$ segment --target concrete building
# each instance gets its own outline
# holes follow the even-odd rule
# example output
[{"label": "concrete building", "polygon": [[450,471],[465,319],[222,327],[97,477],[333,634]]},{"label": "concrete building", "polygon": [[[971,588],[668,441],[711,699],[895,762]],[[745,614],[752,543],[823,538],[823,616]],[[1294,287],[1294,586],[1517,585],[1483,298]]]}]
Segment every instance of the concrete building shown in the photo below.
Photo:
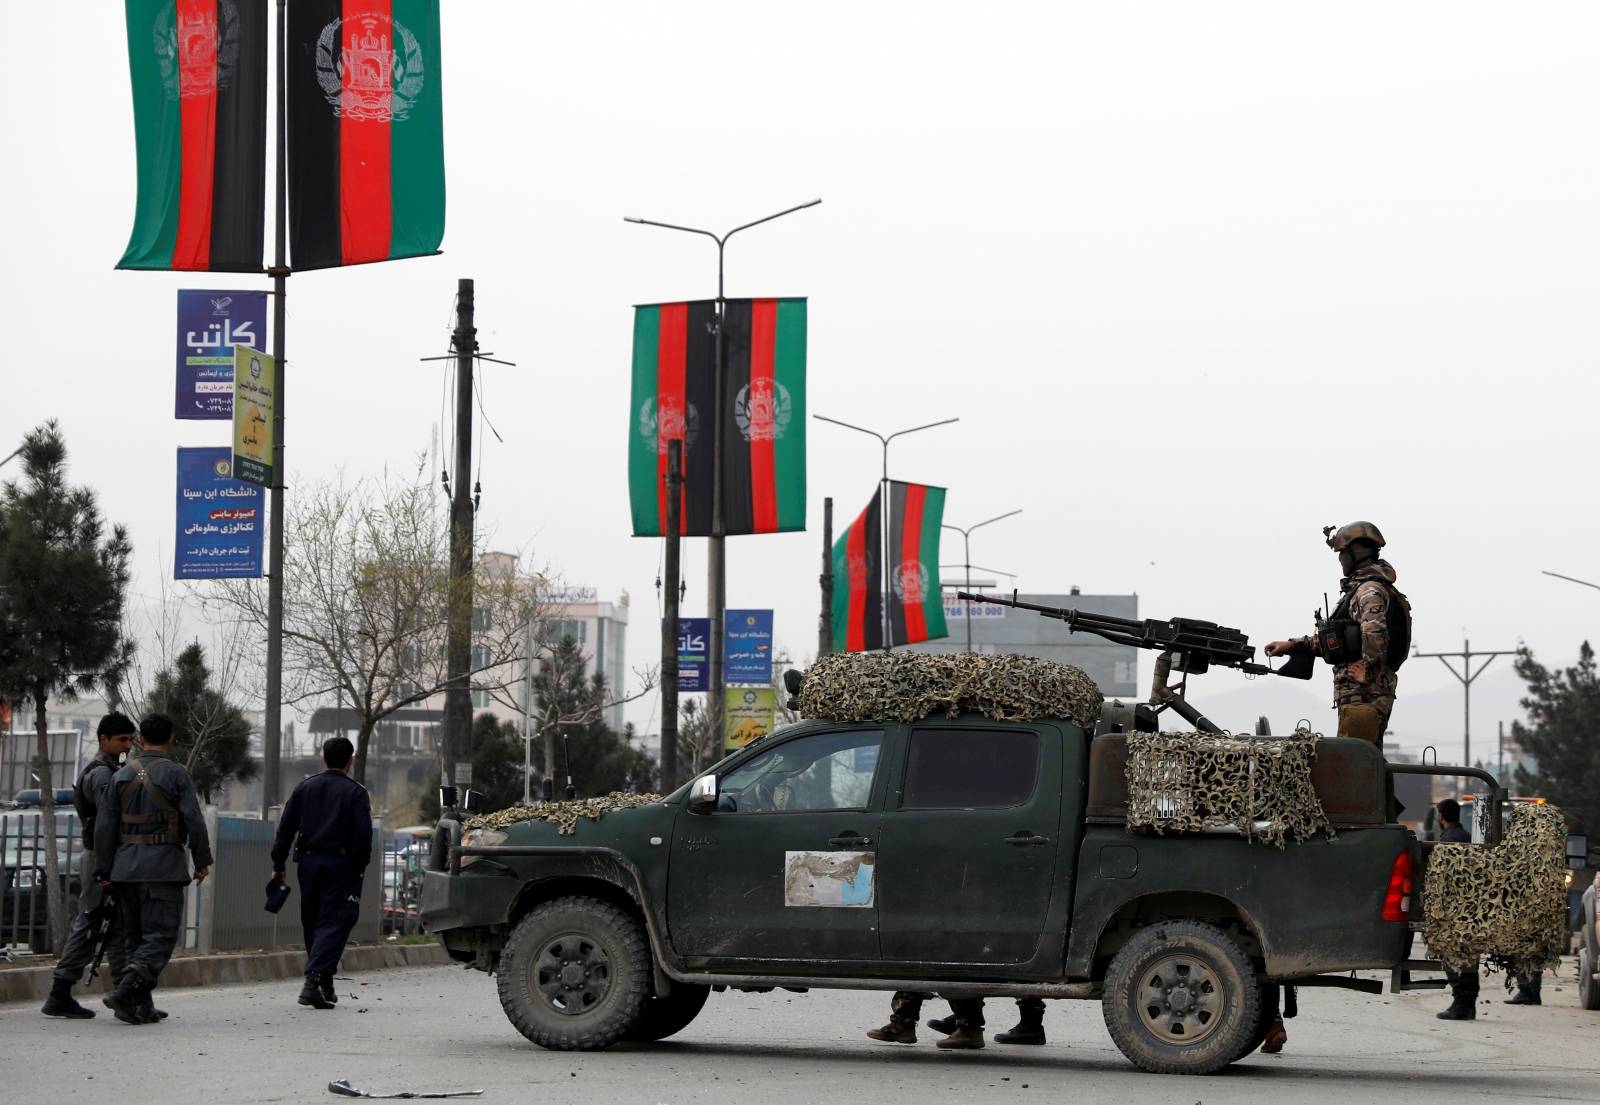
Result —
[{"label": "concrete building", "polygon": [[[1112,643],[1090,633],[1069,634],[1064,623],[1032,612],[988,604],[970,604],[972,651],[979,653],[1028,655],[1058,661],[1078,667],[1088,674],[1107,697],[1128,697],[1143,693],[1136,684],[1137,648]],[[1138,595],[1087,595],[1074,588],[1067,593],[1027,593],[1016,596],[1021,601],[1054,607],[1068,608],[1132,619],[1138,618]],[[949,637],[907,646],[912,651],[941,654],[967,651],[967,603],[947,594],[944,606]]]}]

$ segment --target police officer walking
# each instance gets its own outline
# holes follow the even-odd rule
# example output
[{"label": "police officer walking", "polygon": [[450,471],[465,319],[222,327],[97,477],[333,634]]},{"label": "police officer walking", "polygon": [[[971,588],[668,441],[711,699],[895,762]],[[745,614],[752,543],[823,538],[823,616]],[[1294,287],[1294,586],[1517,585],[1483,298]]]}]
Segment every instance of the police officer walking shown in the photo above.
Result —
[{"label": "police officer walking", "polygon": [[99,795],[95,828],[96,878],[102,890],[112,890],[119,905],[126,948],[126,968],[116,989],[104,1000],[120,1021],[143,1025],[157,1019],[150,996],[175,947],[183,919],[184,889],[191,879],[189,860],[194,859],[193,881],[203,882],[213,861],[208,836],[194,784],[186,768],[168,754],[174,731],[171,719],[154,713],[140,721],[140,752],[130,758]]},{"label": "police officer walking", "polygon": [[298,998],[299,1004],[319,1009],[331,1009],[337,1001],[332,979],[359,914],[363,876],[371,857],[372,827],[370,798],[365,788],[348,777],[355,749],[349,739],[339,735],[324,742],[322,754],[326,770],[301,782],[288,799],[279,822],[272,850],[273,878],[281,882],[292,845],[297,863],[306,956],[305,982]]},{"label": "police officer walking", "polygon": [[1380,746],[1394,706],[1398,669],[1410,651],[1411,612],[1408,600],[1395,588],[1396,572],[1379,554],[1385,543],[1381,532],[1370,522],[1354,522],[1335,531],[1331,526],[1324,530],[1328,545],[1337,553],[1344,573],[1339,604],[1313,635],[1288,641],[1274,641],[1266,646],[1266,655],[1311,654],[1334,666],[1334,698],[1338,713],[1338,736],[1365,740]]},{"label": "police officer walking", "polygon": [[[71,987],[82,980],[83,973],[93,957],[101,915],[108,894],[95,879],[94,836],[99,793],[109,784],[121,765],[122,757],[131,751],[132,739],[137,730],[131,719],[118,711],[106,714],[97,725],[98,753],[80,772],[73,789],[73,803],[80,821],[84,851],[79,912],[74,919],[53,975],[53,987],[41,1011],[46,1016],[80,1019],[93,1018],[95,1013],[79,1004],[72,996]],[[120,919],[113,915],[105,946],[114,979],[120,979],[127,964]]]},{"label": "police officer walking", "polygon": [[[1466,971],[1457,971],[1446,964],[1445,971],[1452,994],[1451,1005],[1435,1015],[1441,1020],[1474,1020],[1476,1016],[1476,1003],[1480,989],[1480,977],[1476,962]],[[1444,843],[1471,843],[1471,834],[1460,824],[1461,808],[1456,799],[1446,798],[1437,804],[1436,808],[1442,828],[1438,839]]]}]

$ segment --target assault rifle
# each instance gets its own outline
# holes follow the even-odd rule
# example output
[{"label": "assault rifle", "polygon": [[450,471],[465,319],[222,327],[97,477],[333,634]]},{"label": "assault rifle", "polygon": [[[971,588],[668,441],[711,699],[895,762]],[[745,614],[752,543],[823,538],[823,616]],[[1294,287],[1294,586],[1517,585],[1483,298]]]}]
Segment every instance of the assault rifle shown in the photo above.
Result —
[{"label": "assault rifle", "polygon": [[107,950],[107,944],[112,931],[117,922],[118,905],[113,891],[108,889],[102,892],[100,902],[90,914],[89,921],[93,935],[92,944],[93,955],[88,980],[92,982],[97,976],[102,962]]},{"label": "assault rifle", "polygon": [[[1206,672],[1212,665],[1235,668],[1249,675],[1274,675],[1309,680],[1315,663],[1311,654],[1295,654],[1278,669],[1254,661],[1255,649],[1243,632],[1204,620],[1177,617],[1166,621],[1126,619],[1104,614],[1040,605],[1017,600],[1015,590],[1011,599],[958,591],[957,598],[1027,610],[1065,622],[1069,633],[1088,632],[1115,643],[1161,652],[1155,666],[1149,706],[1155,715],[1168,707],[1203,732],[1222,731],[1186,701],[1187,676]],[[1170,682],[1174,669],[1182,676],[1176,684]],[[1144,720],[1155,721],[1149,710]]]}]

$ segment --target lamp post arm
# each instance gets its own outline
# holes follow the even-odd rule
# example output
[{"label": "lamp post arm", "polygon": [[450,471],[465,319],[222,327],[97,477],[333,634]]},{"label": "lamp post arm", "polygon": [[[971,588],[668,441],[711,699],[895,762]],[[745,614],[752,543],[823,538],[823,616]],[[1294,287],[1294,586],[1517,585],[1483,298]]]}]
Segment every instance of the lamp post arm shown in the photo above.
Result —
[{"label": "lamp post arm", "polygon": [[813,414],[814,418],[819,420],[867,434],[874,437],[887,447],[887,439],[875,431],[819,414]]},{"label": "lamp post arm", "polygon": [[823,201],[817,198],[736,227],[730,230],[719,240],[724,243],[735,234],[743,230],[769,222],[789,214],[818,205]]},{"label": "lamp post arm", "polygon": [[882,439],[886,444],[894,438],[927,429],[960,421],[958,416],[942,420],[897,431]]}]

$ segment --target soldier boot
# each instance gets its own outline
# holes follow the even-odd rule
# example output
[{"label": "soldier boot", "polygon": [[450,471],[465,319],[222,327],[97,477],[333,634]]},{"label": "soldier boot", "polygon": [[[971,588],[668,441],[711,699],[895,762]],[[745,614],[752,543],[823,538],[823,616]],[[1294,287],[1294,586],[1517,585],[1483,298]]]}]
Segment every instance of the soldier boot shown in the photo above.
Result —
[{"label": "soldier boot", "polygon": [[1025,998],[1017,1000],[1019,1023],[1010,1030],[996,1034],[995,1039],[997,1043],[1016,1045],[1043,1045],[1046,1041],[1043,1025],[1044,1003],[1042,999],[1032,998]]},{"label": "soldier boot", "polygon": [[1452,1021],[1463,1020],[1475,1020],[1476,1014],[1475,1002],[1469,1001],[1463,1001],[1459,998],[1453,999],[1451,1005],[1436,1014],[1437,1019]]},{"label": "soldier boot", "polygon": [[334,976],[332,971],[325,971],[320,973],[318,981],[319,990],[324,1000],[330,1005],[337,1005],[338,998],[334,984]]},{"label": "soldier boot", "polygon": [[917,1043],[916,1023],[907,1023],[891,1020],[880,1028],[869,1030],[866,1034],[868,1038],[882,1042],[913,1044]]},{"label": "soldier boot", "polygon": [[313,972],[305,974],[305,981],[297,1000],[299,1005],[320,1009],[331,1009],[335,1006],[323,996],[320,979],[320,973]]},{"label": "soldier boot", "polygon": [[953,1032],[944,1039],[937,1041],[936,1047],[946,1050],[978,1050],[986,1047],[983,1028],[970,1025],[958,1024]]},{"label": "soldier boot", "polygon": [[76,1019],[87,1019],[92,1018],[97,1014],[78,1003],[71,994],[71,984],[69,980],[56,979],[41,1011],[46,1016]]},{"label": "soldier boot", "polygon": [[1520,988],[1510,997],[1505,999],[1504,1003],[1511,1005],[1542,1005],[1542,998],[1540,992]]},{"label": "soldier boot", "polygon": [[948,1035],[954,1032],[958,1025],[955,1015],[948,1015],[940,1018],[931,1018],[925,1022],[927,1027],[942,1035]]},{"label": "soldier boot", "polygon": [[150,985],[137,972],[130,970],[124,976],[118,987],[107,996],[104,1003],[112,1009],[117,1019],[129,1024],[146,1024],[155,1019],[149,997]]}]

